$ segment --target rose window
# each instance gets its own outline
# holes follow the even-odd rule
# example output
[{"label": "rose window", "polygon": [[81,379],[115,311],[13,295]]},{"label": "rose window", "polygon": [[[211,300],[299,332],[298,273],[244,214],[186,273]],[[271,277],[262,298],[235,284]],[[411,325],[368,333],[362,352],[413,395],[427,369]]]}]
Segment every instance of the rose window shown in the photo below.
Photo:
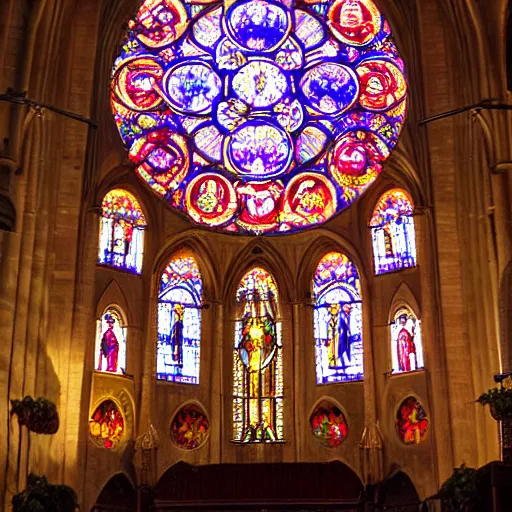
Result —
[{"label": "rose window", "polygon": [[127,39],[113,69],[112,107],[119,132],[140,177],[174,209],[182,211],[196,223],[223,231],[252,234],[293,232],[323,223],[351,204],[376,179],[396,143],[405,119],[407,89],[403,63],[391,38],[389,26],[371,0],[300,1],[288,0],[239,0],[222,2],[166,0],[146,0],[129,26]]}]

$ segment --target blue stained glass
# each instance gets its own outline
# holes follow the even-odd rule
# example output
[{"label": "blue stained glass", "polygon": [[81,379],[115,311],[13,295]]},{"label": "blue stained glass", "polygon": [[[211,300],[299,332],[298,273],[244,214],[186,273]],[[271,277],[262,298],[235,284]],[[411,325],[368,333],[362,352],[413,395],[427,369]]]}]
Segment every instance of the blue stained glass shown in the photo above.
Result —
[{"label": "blue stained glass", "polygon": [[412,216],[413,210],[413,203],[405,192],[396,189],[387,192],[381,197],[374,211],[370,224],[372,235],[375,271],[376,275],[416,266],[416,245],[414,221]]},{"label": "blue stained glass", "polygon": [[359,276],[356,267],[345,255],[338,253],[330,253],[323,257],[317,268],[313,282],[314,304],[314,329],[317,384],[323,384],[361,380],[363,376],[362,306]]},{"label": "blue stained glass", "polygon": [[[232,233],[289,233],[324,223],[352,203],[374,182],[397,142],[405,120],[407,88],[404,65],[391,38],[389,26],[371,0],[333,0],[319,1],[235,0],[224,5],[214,1],[201,0],[201,5],[191,5],[183,0],[144,0],[135,18],[129,22],[127,39],[113,68],[111,103],[118,130],[140,177],[173,208],[184,212],[197,224]],[[213,210],[200,194],[205,176],[210,190],[224,190]],[[246,205],[260,201],[264,192],[266,207],[247,212]]]},{"label": "blue stained glass", "polygon": [[162,274],[158,301],[157,379],[189,384],[199,384],[201,328],[202,281],[197,264],[193,256],[184,254],[176,257],[171,260]]}]

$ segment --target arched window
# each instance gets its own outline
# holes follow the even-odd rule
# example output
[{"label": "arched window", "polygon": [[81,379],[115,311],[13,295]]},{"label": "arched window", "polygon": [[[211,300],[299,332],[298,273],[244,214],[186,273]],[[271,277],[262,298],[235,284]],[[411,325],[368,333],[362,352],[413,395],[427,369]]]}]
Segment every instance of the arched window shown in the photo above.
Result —
[{"label": "arched window", "polygon": [[263,268],[254,268],[243,277],[238,287],[236,297],[238,309],[235,327],[234,358],[233,440],[245,443],[275,442],[283,439],[283,374],[281,324],[278,320],[278,293],[274,278]]},{"label": "arched window", "polygon": [[111,191],[103,198],[100,226],[98,263],[139,274],[142,272],[144,236],[144,230],[147,226],[145,217],[138,201],[133,195],[123,189],[116,189]]},{"label": "arched window", "polygon": [[414,206],[407,194],[401,190],[395,189],[387,192],[381,197],[373,213],[370,225],[372,236],[375,270],[376,275],[416,266],[416,247],[414,223],[412,216]]},{"label": "arched window", "polygon": [[161,276],[158,302],[157,379],[189,384],[199,384],[201,327],[201,313],[203,285],[198,265],[193,255],[187,252],[182,252],[171,259]]},{"label": "arched window", "polygon": [[124,373],[126,369],[126,330],[124,317],[119,309],[113,306],[109,306],[104,312],[101,318],[97,322],[96,348],[95,351],[95,370],[102,371],[113,373]]},{"label": "arched window", "polygon": [[391,343],[392,369],[393,373],[397,373],[413,371],[424,367],[420,322],[414,314],[406,307],[401,307],[396,312],[390,327],[391,331]]},{"label": "arched window", "polygon": [[322,258],[316,270],[313,282],[314,304],[314,330],[316,353],[316,371],[318,384],[323,384],[359,380],[363,378],[362,306],[360,282],[358,272],[354,264],[344,255],[333,251]]}]

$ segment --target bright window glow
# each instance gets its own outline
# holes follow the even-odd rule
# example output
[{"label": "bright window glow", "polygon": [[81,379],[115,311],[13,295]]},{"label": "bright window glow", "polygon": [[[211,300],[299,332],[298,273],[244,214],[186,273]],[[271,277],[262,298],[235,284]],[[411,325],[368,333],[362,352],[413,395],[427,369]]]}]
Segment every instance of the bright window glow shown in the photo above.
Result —
[{"label": "bright window glow", "polygon": [[97,324],[95,368],[99,371],[103,371],[113,373],[124,373],[126,369],[126,329],[122,314],[116,307],[108,307]]},{"label": "bright window glow", "polygon": [[196,260],[191,254],[182,254],[172,258],[161,276],[158,300],[157,379],[189,384],[199,384],[201,327],[201,313],[203,286],[201,277]]},{"label": "bright window glow", "polygon": [[406,193],[400,190],[392,190],[385,193],[379,201],[374,211],[370,224],[372,236],[375,270],[376,275],[416,266],[416,246],[414,220],[412,216],[414,205]]},{"label": "bright window glow", "polygon": [[322,224],[354,202],[377,177],[396,144],[405,120],[407,89],[404,64],[392,39],[389,25],[371,0],[287,0],[239,0],[222,4],[213,1],[145,0],[129,24],[125,43],[114,65],[111,86],[111,107],[121,137],[138,176],[171,207],[187,214],[194,222],[219,230],[254,234],[297,231]]},{"label": "bright window glow", "polygon": [[281,329],[281,324],[278,320],[278,293],[273,277],[266,271],[261,268],[254,268],[243,277],[237,291],[238,316],[235,325],[234,363],[233,422],[233,440],[245,443],[277,442],[283,439],[283,371]]},{"label": "bright window glow", "polygon": [[393,373],[398,373],[414,371],[424,367],[422,342],[420,321],[416,317],[408,308],[404,307],[398,310],[391,325],[391,345],[392,367]]},{"label": "bright window glow", "polygon": [[313,283],[314,305],[314,328],[317,384],[322,384],[361,380],[363,375],[362,303],[359,276],[355,265],[343,254],[332,252],[323,257],[317,268]]},{"label": "bright window glow", "polygon": [[402,442],[406,444],[418,444],[424,440],[427,434],[429,424],[429,420],[426,412],[423,406],[417,398],[409,395],[401,404],[397,412],[396,421],[397,434]]},{"label": "bright window glow", "polygon": [[123,189],[116,189],[111,191],[104,197],[102,205],[102,214],[100,225],[98,263],[139,274],[142,272],[144,240],[144,230],[146,226],[146,220],[139,203],[133,195]]}]

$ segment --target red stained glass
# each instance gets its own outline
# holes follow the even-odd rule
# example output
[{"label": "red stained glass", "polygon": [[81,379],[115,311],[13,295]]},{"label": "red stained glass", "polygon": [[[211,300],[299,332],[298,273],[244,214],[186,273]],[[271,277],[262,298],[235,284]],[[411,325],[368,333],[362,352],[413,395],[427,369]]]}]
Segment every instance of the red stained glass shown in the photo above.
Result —
[{"label": "red stained glass", "polygon": [[310,418],[310,422],[313,434],[319,443],[327,447],[332,448],[339,446],[347,436],[348,428],[346,420],[341,410],[337,406],[326,400],[324,400],[316,407]]},{"label": "red stained glass", "polygon": [[192,405],[188,405],[183,407],[178,411],[173,420],[171,426],[171,436],[175,444],[181,449],[190,450],[198,448],[206,442],[209,432],[209,422],[205,413],[198,406]]},{"label": "red stained glass", "polygon": [[397,433],[402,442],[406,444],[418,444],[425,439],[428,429],[429,421],[425,410],[419,401],[415,397],[411,396],[403,401],[398,410],[396,420]]},{"label": "red stained glass", "polygon": [[125,427],[124,418],[113,400],[105,400],[96,408],[89,421],[89,429],[91,437],[97,445],[110,449],[116,447],[120,442],[124,433]]}]

